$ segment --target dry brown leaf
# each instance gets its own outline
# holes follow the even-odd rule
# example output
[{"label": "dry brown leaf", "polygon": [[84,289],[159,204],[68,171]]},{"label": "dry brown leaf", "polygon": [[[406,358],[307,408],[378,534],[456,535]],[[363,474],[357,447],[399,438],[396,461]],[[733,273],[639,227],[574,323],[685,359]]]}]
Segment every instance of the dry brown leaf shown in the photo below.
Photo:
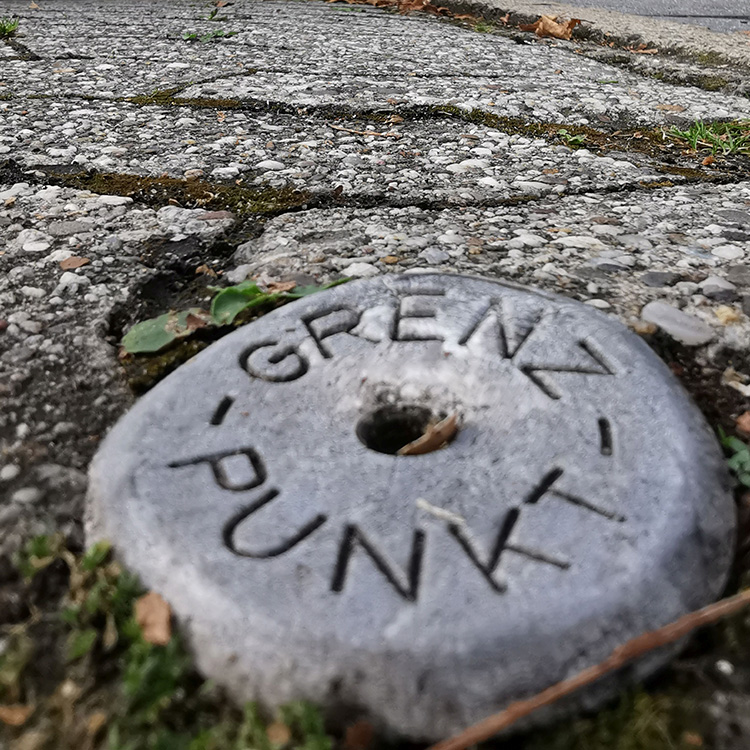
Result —
[{"label": "dry brown leaf", "polygon": [[659,50],[656,48],[648,48],[647,45],[643,43],[636,48],[631,47],[626,48],[629,52],[637,54],[657,54]]},{"label": "dry brown leaf", "polygon": [[704,746],[704,741],[700,734],[693,732],[684,732],[682,738],[684,743],[691,747],[696,747],[700,748]]},{"label": "dry brown leaf", "polygon": [[656,109],[661,111],[674,112],[684,112],[686,109],[686,107],[679,105],[674,105],[665,104],[661,105],[656,105]]},{"label": "dry brown leaf", "polygon": [[84,257],[72,256],[59,262],[61,270],[69,270],[76,269],[90,263],[90,259]]},{"label": "dry brown leaf", "polygon": [[394,255],[389,255],[383,257],[379,259],[381,263],[382,262],[386,264],[395,264],[399,262],[400,258]]},{"label": "dry brown leaf", "polygon": [[288,726],[280,722],[274,722],[267,727],[266,732],[269,742],[274,745],[287,745],[291,739],[291,732]]},{"label": "dry brown leaf", "polygon": [[455,413],[433,425],[429,426],[423,435],[419,438],[411,442],[400,449],[397,454],[402,456],[409,455],[420,455],[434,451],[453,438],[458,429],[458,418]]},{"label": "dry brown leaf", "polygon": [[90,715],[87,721],[87,730],[89,735],[94,736],[106,725],[108,718],[107,714],[102,711],[97,711]]},{"label": "dry brown leaf", "polygon": [[28,706],[20,704],[14,704],[10,705],[0,706],[0,722],[10,726],[18,727],[24,724],[34,710],[33,706]]},{"label": "dry brown leaf", "polygon": [[704,166],[708,166],[714,163],[715,162],[715,158],[713,155],[709,155],[711,156],[708,156],[702,160],[702,165]]},{"label": "dry brown leaf", "polygon": [[39,9],[40,6],[35,2],[32,0],[32,1],[29,6],[30,9]]},{"label": "dry brown leaf", "polygon": [[195,274],[203,274],[212,277],[217,277],[217,273],[210,267],[206,264],[203,264],[195,268]]},{"label": "dry brown leaf", "polygon": [[736,419],[735,425],[737,430],[745,436],[750,435],[750,411],[746,411]]},{"label": "dry brown leaf", "polygon": [[346,728],[343,746],[343,750],[367,750],[372,743],[374,736],[374,729],[371,723],[361,720]]},{"label": "dry brown leaf", "polygon": [[275,281],[271,282],[266,285],[266,291],[276,293],[285,292],[293,290],[298,284],[294,281],[288,280],[290,281]]},{"label": "dry brown leaf", "polygon": [[557,17],[542,15],[537,21],[532,24],[525,24],[518,26],[521,31],[533,31],[538,37],[551,37],[566,40],[570,40],[574,28],[582,23],[580,19],[571,19],[565,24],[557,22]]},{"label": "dry brown leaf", "polygon": [[152,591],[138,598],[135,603],[135,619],[141,629],[144,640],[155,645],[162,646],[168,644],[171,638],[171,610],[168,603],[156,592]]}]

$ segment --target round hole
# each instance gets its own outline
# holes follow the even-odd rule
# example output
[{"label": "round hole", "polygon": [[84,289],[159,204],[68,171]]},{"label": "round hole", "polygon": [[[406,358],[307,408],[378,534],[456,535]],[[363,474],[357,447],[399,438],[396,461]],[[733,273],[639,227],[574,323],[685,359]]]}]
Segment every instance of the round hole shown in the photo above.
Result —
[{"label": "round hole", "polygon": [[398,405],[388,405],[380,408],[361,419],[356,430],[357,436],[364,445],[370,449],[381,453],[395,455],[400,449],[424,435],[429,426],[439,420],[429,409],[420,406]]}]

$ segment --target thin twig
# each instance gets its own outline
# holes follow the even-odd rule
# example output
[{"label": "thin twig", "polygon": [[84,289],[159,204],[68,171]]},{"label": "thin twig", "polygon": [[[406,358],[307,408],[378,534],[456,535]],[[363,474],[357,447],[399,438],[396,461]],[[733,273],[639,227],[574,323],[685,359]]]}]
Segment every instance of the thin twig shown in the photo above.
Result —
[{"label": "thin twig", "polygon": [[605,660],[580,672],[571,678],[558,683],[530,698],[512,703],[505,709],[488,717],[457,735],[434,745],[427,750],[463,750],[487,739],[509,727],[520,719],[543,707],[551,704],[610,673],[619,669],[633,660],[652,650],[673,643],[690,634],[697,628],[714,623],[739,611],[750,604],[750,588],[738,594],[688,614],[665,626],[638,636],[615,648]]},{"label": "thin twig", "polygon": [[330,124],[330,127],[337,130],[359,135],[368,136],[391,137],[398,138],[402,137],[400,133],[392,132],[383,133],[374,131],[363,131]]}]

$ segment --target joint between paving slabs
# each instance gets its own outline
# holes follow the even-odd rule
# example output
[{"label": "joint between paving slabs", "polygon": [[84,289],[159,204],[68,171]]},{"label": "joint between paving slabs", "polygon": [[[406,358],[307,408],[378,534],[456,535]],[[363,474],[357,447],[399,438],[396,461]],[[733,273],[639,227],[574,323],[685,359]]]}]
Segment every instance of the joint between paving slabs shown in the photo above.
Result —
[{"label": "joint between paving slabs", "polygon": [[[448,104],[424,105],[410,105],[388,109],[358,110],[345,105],[327,104],[301,106],[252,98],[244,99],[220,99],[208,97],[182,98],[174,95],[194,84],[188,83],[181,86],[155,91],[150,94],[111,99],[86,95],[67,95],[64,99],[83,99],[88,101],[123,102],[141,106],[184,107],[198,109],[236,110],[250,112],[265,112],[315,118],[374,122],[385,125],[393,123],[394,118],[405,121],[422,121],[447,118],[495,129],[508,134],[518,134],[532,138],[541,138],[551,143],[565,145],[571,148],[582,147],[595,148],[604,153],[609,151],[641,153],[658,159],[673,147],[663,128],[623,128],[610,132],[585,126],[560,123],[532,122],[525,118],[501,116],[478,108],[467,110]],[[716,174],[693,168],[690,176],[715,182]],[[57,99],[57,97],[32,93],[25,98],[37,100]],[[736,180],[746,179],[750,171],[737,169]],[[684,166],[673,173],[686,175]],[[673,171],[671,165],[663,165],[666,171]],[[579,143],[571,143],[571,139],[581,139]]]}]

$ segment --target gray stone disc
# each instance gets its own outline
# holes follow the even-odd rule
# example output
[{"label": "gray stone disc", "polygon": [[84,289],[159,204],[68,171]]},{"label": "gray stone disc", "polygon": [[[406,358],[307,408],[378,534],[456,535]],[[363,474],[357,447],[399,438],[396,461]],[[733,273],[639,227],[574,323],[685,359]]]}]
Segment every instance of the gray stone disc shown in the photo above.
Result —
[{"label": "gray stone disc", "polygon": [[[616,646],[710,601],[720,595],[732,557],[734,513],[723,459],[707,425],[666,367],[639,338],[616,321],[575,301],[477,278],[422,273],[357,281],[296,301],[230,334],[178,369],[139,401],[106,438],[91,468],[89,536],[111,539],[123,561],[169,600],[191,638],[200,668],[243,699],[259,699],[269,706],[304,697],[330,709],[355,706],[383,727],[409,737],[439,738],[604,658]],[[394,455],[396,449],[422,432],[426,423],[457,414],[460,430],[447,446],[423,455]],[[662,661],[665,655],[640,665],[641,676]]]}]

